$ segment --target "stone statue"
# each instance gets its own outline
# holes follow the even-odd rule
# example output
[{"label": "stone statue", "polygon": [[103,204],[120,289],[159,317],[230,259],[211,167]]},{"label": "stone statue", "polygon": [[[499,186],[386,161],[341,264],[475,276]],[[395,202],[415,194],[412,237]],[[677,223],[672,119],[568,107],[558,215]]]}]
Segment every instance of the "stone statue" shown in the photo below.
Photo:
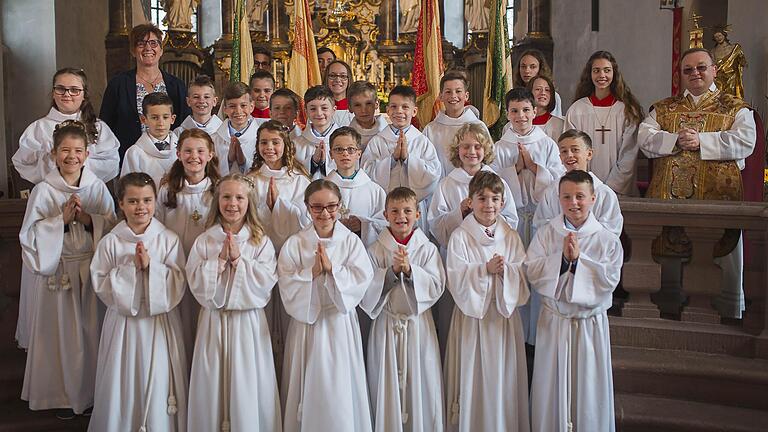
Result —
[{"label": "stone statue", "polygon": [[175,30],[190,31],[192,28],[192,16],[199,4],[200,0],[161,0],[161,4],[166,12],[165,20],[167,23],[170,30]]},{"label": "stone statue", "polygon": [[487,6],[485,0],[465,0],[464,15],[468,25],[468,31],[476,33],[489,31],[489,24],[490,10]]},{"label": "stone statue", "polygon": [[265,26],[266,12],[269,7],[269,0],[249,0],[246,4],[246,14],[249,20],[249,29],[255,31],[263,31]]},{"label": "stone statue", "polygon": [[747,65],[746,57],[739,43],[731,43],[728,38],[729,25],[724,27],[716,27],[713,36],[715,45],[712,51],[715,58],[717,69],[717,74],[715,79],[715,83],[719,89],[740,99],[744,99],[743,76],[743,70]]},{"label": "stone statue", "polygon": [[377,85],[384,82],[384,62],[380,59],[376,50],[372,50],[367,53],[368,76],[368,81],[375,85]]},{"label": "stone statue", "polygon": [[413,33],[417,31],[420,12],[420,0],[399,0],[400,12],[400,22],[399,33]]}]

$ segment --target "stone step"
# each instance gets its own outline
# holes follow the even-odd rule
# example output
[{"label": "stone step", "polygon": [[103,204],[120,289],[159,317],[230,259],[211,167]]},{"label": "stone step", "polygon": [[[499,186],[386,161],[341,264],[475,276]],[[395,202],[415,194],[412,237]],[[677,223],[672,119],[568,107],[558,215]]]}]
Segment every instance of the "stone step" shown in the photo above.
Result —
[{"label": "stone step", "polygon": [[768,411],[768,400],[765,396],[768,392],[768,361],[694,352],[647,349],[630,347],[612,346],[613,371],[615,392],[649,394],[672,398]]},{"label": "stone step", "polygon": [[768,423],[768,412],[764,411],[673,399],[647,395],[617,393],[615,397],[615,407],[618,432],[764,432]]}]

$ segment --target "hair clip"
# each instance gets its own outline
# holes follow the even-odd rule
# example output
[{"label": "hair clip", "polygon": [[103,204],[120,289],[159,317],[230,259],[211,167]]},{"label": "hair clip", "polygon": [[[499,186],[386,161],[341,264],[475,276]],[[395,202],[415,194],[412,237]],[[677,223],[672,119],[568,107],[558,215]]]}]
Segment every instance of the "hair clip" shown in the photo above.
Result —
[{"label": "hair clip", "polygon": [[254,189],[255,188],[255,184],[254,180],[250,177],[246,175],[243,175],[242,178],[246,183],[248,183],[250,189]]},{"label": "hair clip", "polygon": [[54,131],[58,131],[60,128],[69,127],[75,127],[84,130],[86,130],[85,124],[77,120],[65,120],[55,126]]}]

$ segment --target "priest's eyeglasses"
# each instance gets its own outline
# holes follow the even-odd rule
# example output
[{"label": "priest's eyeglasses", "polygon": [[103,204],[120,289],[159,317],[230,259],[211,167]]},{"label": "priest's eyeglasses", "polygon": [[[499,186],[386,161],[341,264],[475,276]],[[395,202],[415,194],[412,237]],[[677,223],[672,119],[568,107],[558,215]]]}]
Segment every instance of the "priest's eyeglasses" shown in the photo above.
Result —
[{"label": "priest's eyeglasses", "polygon": [[701,74],[707,71],[707,69],[714,65],[699,65],[695,67],[687,67],[681,70],[684,75],[689,75],[693,74],[694,70]]},{"label": "priest's eyeglasses", "polygon": [[337,203],[333,203],[326,205],[321,205],[309,204],[308,206],[311,212],[318,215],[323,213],[323,211],[327,211],[330,215],[331,214],[337,211],[340,206],[340,202],[335,202]]},{"label": "priest's eyeglasses", "polygon": [[62,96],[68,93],[72,96],[76,96],[80,95],[83,90],[82,88],[74,87],[54,86],[53,90],[56,95]]},{"label": "priest's eyeglasses", "polygon": [[360,150],[356,147],[336,147],[331,149],[333,153],[340,155],[345,154],[354,155]]},{"label": "priest's eyeglasses", "polygon": [[349,77],[348,75],[344,74],[329,74],[327,78],[331,81],[340,81],[345,82],[343,81],[348,81]]}]

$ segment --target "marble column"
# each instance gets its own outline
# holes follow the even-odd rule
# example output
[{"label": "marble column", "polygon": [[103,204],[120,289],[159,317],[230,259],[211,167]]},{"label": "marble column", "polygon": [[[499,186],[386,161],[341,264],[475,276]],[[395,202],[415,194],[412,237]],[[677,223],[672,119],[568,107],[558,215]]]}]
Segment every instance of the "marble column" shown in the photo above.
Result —
[{"label": "marble column", "polygon": [[542,51],[548,63],[554,70],[553,59],[553,49],[554,45],[551,33],[551,0],[530,0],[528,7],[528,31],[524,39],[513,47],[513,60],[515,65],[519,57],[525,50],[532,49],[537,49]]},{"label": "marble column", "polygon": [[108,79],[120,72],[133,68],[133,59],[130,53],[130,48],[129,34],[131,29],[132,15],[132,4],[131,0],[109,0],[109,30],[105,39],[106,55],[106,71]]}]

